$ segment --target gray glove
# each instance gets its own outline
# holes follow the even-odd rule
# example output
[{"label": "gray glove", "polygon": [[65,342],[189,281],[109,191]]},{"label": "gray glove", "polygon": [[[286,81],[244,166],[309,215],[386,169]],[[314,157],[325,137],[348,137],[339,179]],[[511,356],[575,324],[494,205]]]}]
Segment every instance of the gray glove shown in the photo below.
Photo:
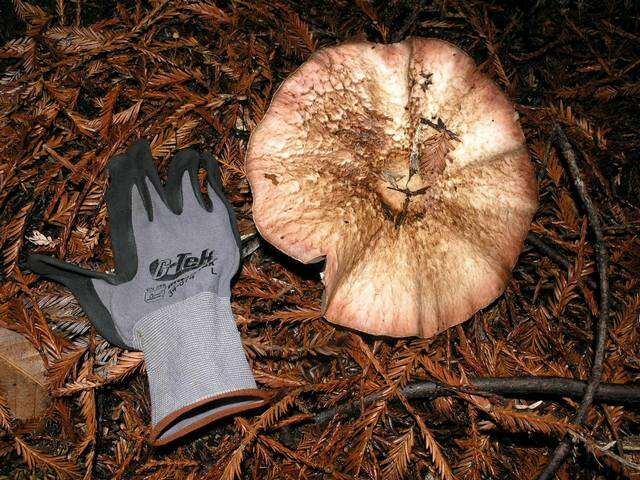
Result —
[{"label": "gray glove", "polygon": [[[90,271],[43,255],[32,255],[28,260],[29,269],[70,287],[101,336],[122,348],[143,350],[146,360],[152,407],[152,442],[157,445],[165,444],[219,418],[263,405],[266,393],[257,389],[230,307],[230,282],[239,265],[239,238],[233,211],[223,194],[217,164],[211,157],[191,150],[177,152],[170,165],[167,184],[163,188],[154,165],[148,143],[140,140],[124,154],[113,158],[108,166],[111,182],[106,194],[115,267],[115,274]],[[203,195],[199,189],[198,172],[201,165],[206,169],[209,196]]]}]

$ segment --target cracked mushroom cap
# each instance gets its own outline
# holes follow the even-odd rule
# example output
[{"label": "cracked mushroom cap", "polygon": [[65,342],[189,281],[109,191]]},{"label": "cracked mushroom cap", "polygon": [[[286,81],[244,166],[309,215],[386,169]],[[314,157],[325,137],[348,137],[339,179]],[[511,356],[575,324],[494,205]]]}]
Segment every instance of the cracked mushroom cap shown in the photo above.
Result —
[{"label": "cracked mushroom cap", "polygon": [[364,42],[350,43],[318,51],[281,85],[264,117],[251,135],[245,168],[253,193],[253,219],[263,237],[283,252],[306,264],[326,258],[324,314],[329,321],[365,332],[382,335],[430,337],[465,320],[503,293],[537,207],[537,187],[517,115],[510,101],[490,79],[481,74],[472,59],[452,44],[434,39],[411,38],[391,45]]}]

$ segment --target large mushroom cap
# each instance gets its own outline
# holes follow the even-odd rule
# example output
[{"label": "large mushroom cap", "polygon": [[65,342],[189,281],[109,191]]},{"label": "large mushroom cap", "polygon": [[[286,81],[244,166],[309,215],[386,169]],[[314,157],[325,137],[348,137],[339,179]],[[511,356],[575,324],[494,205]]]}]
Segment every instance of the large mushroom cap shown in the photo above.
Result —
[{"label": "large mushroom cap", "polygon": [[537,204],[537,189],[523,134],[511,103],[491,80],[482,75],[470,57],[450,43],[432,39],[411,38],[397,44],[350,43],[318,51],[280,86],[264,118],[251,135],[246,162],[246,171],[254,196],[253,213],[255,224],[265,239],[287,254],[305,263],[326,259],[325,282],[325,316],[329,321],[366,332],[394,336],[431,336],[465,320],[501,294],[519,254]]}]

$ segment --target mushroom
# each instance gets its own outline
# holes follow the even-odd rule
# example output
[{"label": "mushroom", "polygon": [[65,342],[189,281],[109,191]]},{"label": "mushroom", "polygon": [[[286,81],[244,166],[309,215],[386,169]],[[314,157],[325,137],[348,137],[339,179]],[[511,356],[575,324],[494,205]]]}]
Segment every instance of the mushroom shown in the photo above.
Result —
[{"label": "mushroom", "polygon": [[402,42],[385,45],[360,41],[320,50],[281,84],[260,124],[252,132],[246,158],[246,173],[253,192],[253,216],[257,228],[264,238],[286,254],[306,264],[326,259],[325,274],[324,316],[331,322],[376,335],[429,337],[462,322],[497,298],[506,286],[537,207],[537,184],[515,111],[507,97],[476,66],[471,58],[452,44],[434,39],[410,38]]}]

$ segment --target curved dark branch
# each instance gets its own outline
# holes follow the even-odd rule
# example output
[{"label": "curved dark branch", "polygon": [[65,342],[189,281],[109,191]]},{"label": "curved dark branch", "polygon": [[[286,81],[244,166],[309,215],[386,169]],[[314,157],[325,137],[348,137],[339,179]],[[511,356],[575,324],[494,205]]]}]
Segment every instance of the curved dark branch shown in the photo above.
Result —
[{"label": "curved dark branch", "polygon": [[[576,161],[576,157],[569,141],[560,126],[556,123],[554,131],[561,152],[567,163],[571,177],[587,212],[590,226],[594,234],[599,282],[599,311],[594,352],[594,358],[588,383],[576,414],[572,421],[574,425],[582,424],[592,404],[601,379],[607,333],[607,326],[609,315],[608,253],[604,239],[599,215],[586,188]],[[554,477],[555,473],[562,464],[570,449],[570,438],[566,436],[553,453],[549,462],[539,477],[539,480],[548,480]]]}]

